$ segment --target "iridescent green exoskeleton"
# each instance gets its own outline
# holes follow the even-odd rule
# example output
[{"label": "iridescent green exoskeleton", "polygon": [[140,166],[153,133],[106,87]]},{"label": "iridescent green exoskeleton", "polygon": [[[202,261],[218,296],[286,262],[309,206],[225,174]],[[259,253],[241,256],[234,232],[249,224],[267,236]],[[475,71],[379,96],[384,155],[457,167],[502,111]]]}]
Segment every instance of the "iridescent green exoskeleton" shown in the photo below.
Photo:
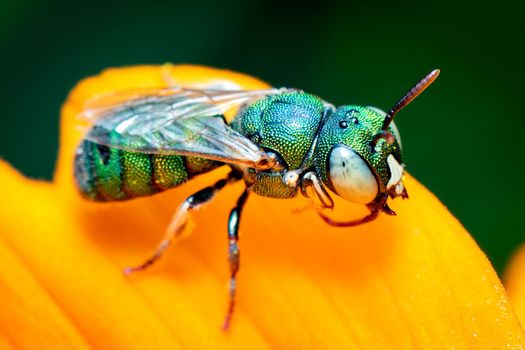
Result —
[{"label": "iridescent green exoskeleton", "polygon": [[[295,197],[300,193],[314,200],[320,215],[328,224],[338,226],[353,226],[374,220],[381,211],[391,215],[395,214],[387,205],[387,198],[408,197],[402,181],[404,170],[399,133],[392,121],[394,115],[432,83],[440,72],[435,69],[419,82],[386,114],[376,108],[352,105],[335,107],[316,96],[292,89],[276,89],[241,91],[176,87],[164,89],[120,92],[107,97],[98,98],[89,104],[80,117],[89,126],[84,139],[77,149],[74,167],[76,181],[81,192],[86,198],[97,201],[116,201],[151,195],[177,186],[197,175],[225,165],[232,169],[228,176],[188,197],[180,206],[167,230],[166,235],[153,255],[139,266],[126,269],[126,273],[141,270],[153,264],[182,231],[191,211],[212,199],[217,192],[229,183],[243,181],[246,187],[230,214],[228,228],[230,277],[230,301],[224,328],[228,328],[235,304],[235,281],[239,265],[238,231],[242,209],[250,193],[282,199]],[[346,200],[368,206],[370,213],[359,220],[339,222],[332,219],[323,211],[333,208],[334,204],[327,189]],[[235,113],[231,123],[226,122],[225,113]]]}]

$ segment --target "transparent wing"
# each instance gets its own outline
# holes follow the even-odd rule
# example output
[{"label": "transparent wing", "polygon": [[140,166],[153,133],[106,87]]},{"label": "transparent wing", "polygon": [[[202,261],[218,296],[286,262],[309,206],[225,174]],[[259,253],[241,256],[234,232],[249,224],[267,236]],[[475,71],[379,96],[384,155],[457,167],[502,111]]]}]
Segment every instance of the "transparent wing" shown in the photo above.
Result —
[{"label": "transparent wing", "polygon": [[225,114],[266,96],[295,91],[290,89],[275,89],[236,91],[174,87],[166,89],[154,89],[120,92],[96,98],[88,103],[79,117],[87,127],[85,138],[96,143],[128,151],[169,155],[180,155],[195,156],[258,168],[268,168],[269,160],[262,149],[247,138],[229,127],[224,118]]}]

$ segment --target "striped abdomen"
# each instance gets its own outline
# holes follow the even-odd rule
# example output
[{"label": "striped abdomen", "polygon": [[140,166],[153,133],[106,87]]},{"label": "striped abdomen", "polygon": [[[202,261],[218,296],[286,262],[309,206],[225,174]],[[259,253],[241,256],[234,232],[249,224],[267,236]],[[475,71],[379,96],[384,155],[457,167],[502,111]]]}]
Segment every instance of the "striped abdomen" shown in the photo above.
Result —
[{"label": "striped abdomen", "polygon": [[122,200],[151,195],[179,185],[197,175],[211,170],[223,164],[221,163],[201,158],[187,157],[175,155],[159,155],[125,151],[105,146],[89,141],[83,141],[78,148],[75,156],[74,173],[77,184],[84,197],[98,201],[111,201]]}]

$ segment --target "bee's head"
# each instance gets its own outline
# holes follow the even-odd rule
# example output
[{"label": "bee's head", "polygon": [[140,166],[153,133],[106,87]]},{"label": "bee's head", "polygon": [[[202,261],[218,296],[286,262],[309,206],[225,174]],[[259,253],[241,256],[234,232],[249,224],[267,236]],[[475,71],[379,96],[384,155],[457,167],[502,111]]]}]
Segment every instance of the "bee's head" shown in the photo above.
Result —
[{"label": "bee's head", "polygon": [[403,190],[401,181],[403,170],[401,148],[401,142],[398,131],[394,124],[390,124],[386,130],[381,129],[385,117],[385,113],[375,108],[350,105],[340,107],[326,120],[321,131],[316,149],[315,158],[317,170],[326,186],[343,198],[352,202],[362,204],[367,204],[373,201],[379,194],[387,192],[394,194],[395,189],[399,188],[399,196]]},{"label": "bee's head", "polygon": [[404,167],[402,158],[401,141],[398,131],[393,122],[394,115],[411,101],[429,85],[439,74],[439,70],[434,70],[423,79],[414,87],[387,113],[373,107],[366,107],[350,105],[340,107],[333,113],[327,117],[322,127],[314,155],[315,167],[323,182],[328,188],[343,198],[352,202],[362,204],[372,203],[377,198],[386,194],[393,198],[398,196],[407,197],[402,181]]}]

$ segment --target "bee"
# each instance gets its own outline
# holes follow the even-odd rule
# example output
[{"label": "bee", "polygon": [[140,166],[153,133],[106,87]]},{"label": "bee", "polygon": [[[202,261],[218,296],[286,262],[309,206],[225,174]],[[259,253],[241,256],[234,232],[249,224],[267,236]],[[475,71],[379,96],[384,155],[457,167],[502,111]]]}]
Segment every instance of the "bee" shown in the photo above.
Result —
[{"label": "bee", "polygon": [[[195,89],[178,86],[140,91],[122,91],[88,104],[79,117],[89,127],[76,151],[74,173],[77,186],[82,196],[94,201],[121,201],[155,194],[178,186],[198,175],[226,165],[231,169],[227,176],[191,195],[180,205],[155,252],[140,265],[127,268],[126,273],[144,270],[158,260],[175,239],[182,233],[191,212],[213,199],[217,192],[229,184],[241,181],[246,185],[230,214],[227,227],[229,247],[228,253],[230,274],[229,302],[223,328],[228,329],[234,311],[236,290],[236,276],[239,269],[239,226],[243,208],[250,194],[280,199],[292,198],[301,194],[315,202],[318,213],[327,224],[340,227],[355,226],[372,221],[381,213],[396,215],[387,203],[387,198],[408,197],[403,181],[404,167],[399,133],[393,121],[395,115],[430,85],[440,73],[436,68],[414,86],[386,113],[376,108],[354,105],[335,106],[314,95],[296,89],[274,88],[259,90]],[[351,202],[366,205],[370,213],[357,220],[342,222],[330,218],[324,211],[335,207],[330,192]],[[229,123],[226,114],[233,115]]]}]

